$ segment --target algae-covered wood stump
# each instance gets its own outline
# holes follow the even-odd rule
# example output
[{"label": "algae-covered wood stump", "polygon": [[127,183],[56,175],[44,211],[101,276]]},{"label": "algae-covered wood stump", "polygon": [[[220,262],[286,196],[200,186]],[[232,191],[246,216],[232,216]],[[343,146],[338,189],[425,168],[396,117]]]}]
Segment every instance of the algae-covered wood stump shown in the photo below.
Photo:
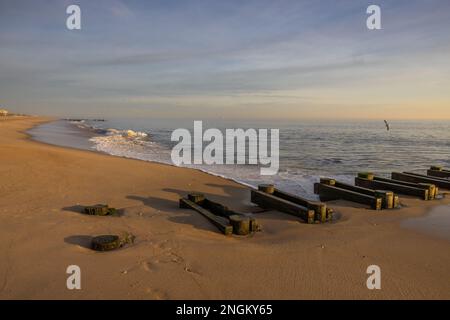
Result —
[{"label": "algae-covered wood stump", "polygon": [[108,251],[120,248],[121,244],[121,242],[119,236],[115,235],[99,235],[101,236],[97,236],[92,239],[92,249],[98,251]]},{"label": "algae-covered wood stump", "polygon": [[99,205],[89,206],[88,206],[84,208],[84,212],[89,215],[95,215],[102,216],[111,215],[115,215],[117,214],[117,210],[115,208],[111,208],[107,205],[101,204],[97,204]]},{"label": "algae-covered wood stump", "polygon": [[135,237],[133,234],[126,233],[121,236],[115,235],[102,235],[92,238],[91,246],[93,250],[100,251],[108,251],[120,248],[128,244],[134,243]]}]

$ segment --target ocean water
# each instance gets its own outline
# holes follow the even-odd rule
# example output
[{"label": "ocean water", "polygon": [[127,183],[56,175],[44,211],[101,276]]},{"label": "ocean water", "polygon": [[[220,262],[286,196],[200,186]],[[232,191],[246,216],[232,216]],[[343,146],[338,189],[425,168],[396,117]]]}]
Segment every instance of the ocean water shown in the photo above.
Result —
[{"label": "ocean water", "polygon": [[[260,165],[188,165],[190,167],[235,180],[248,185],[256,186],[260,183],[273,183],[281,189],[315,199],[312,186],[322,177],[332,177],[352,184],[355,175],[361,171],[371,171],[383,176],[388,176],[391,171],[424,171],[431,165],[439,165],[450,167],[450,121],[396,121],[390,123],[390,131],[387,131],[383,121],[312,121],[291,122],[271,121],[262,122],[238,120],[209,120],[203,122],[203,129],[216,128],[222,130],[240,128],[244,129],[255,128],[279,129],[280,134],[279,149],[279,173],[273,176],[260,176]],[[179,142],[171,142],[171,134],[174,129],[185,128],[193,132],[193,120],[153,119],[125,119],[108,119],[104,122],[92,121],[72,121],[60,120],[34,128],[29,133],[37,140],[48,143],[76,148],[94,150],[118,156],[172,164],[170,155],[172,147]]]}]

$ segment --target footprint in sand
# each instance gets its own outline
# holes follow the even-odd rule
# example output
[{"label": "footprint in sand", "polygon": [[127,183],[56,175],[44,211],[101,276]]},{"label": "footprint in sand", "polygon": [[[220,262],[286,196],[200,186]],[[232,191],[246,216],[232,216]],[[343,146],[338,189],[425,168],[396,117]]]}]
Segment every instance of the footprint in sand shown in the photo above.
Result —
[{"label": "footprint in sand", "polygon": [[168,294],[164,292],[157,289],[147,288],[146,291],[151,297],[152,299],[161,300],[168,300],[169,298]]},{"label": "footprint in sand", "polygon": [[148,272],[154,272],[159,270],[159,269],[156,264],[157,262],[143,261],[145,262],[141,262],[141,265],[144,270]]}]

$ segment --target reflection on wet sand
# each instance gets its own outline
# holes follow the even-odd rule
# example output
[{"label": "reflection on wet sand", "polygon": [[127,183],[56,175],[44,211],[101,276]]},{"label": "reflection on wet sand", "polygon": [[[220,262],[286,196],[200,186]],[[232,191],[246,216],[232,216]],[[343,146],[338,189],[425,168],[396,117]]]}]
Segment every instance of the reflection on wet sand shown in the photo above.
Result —
[{"label": "reflection on wet sand", "polygon": [[402,227],[409,228],[422,232],[445,239],[450,240],[450,206],[447,205],[443,206],[439,206],[432,209],[426,216],[415,218],[411,218],[406,220],[402,223]]}]

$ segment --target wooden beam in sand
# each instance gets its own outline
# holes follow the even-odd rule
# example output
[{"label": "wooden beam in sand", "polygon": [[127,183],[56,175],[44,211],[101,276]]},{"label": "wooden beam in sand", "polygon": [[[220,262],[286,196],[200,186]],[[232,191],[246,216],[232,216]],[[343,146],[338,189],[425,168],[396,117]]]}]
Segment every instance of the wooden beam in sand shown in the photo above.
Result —
[{"label": "wooden beam in sand", "polygon": [[401,194],[406,195],[418,197],[424,200],[429,200],[429,191],[426,189],[415,187],[408,186],[400,184],[393,183],[375,180],[370,180],[357,177],[355,179],[355,185],[362,187],[371,189],[375,190],[379,189],[388,190]]},{"label": "wooden beam in sand", "polygon": [[367,188],[352,185],[336,181],[335,182],[336,187],[372,196],[376,198],[382,198],[382,209],[391,209],[399,207],[399,197],[391,191],[381,190],[375,190]]},{"label": "wooden beam in sand", "polygon": [[413,173],[407,172],[401,173],[397,172],[393,172],[392,175],[392,179],[400,180],[409,182],[422,183],[428,183],[433,184],[438,187],[440,188],[449,189],[450,191],[450,180],[442,178],[432,178],[428,176]]},{"label": "wooden beam in sand", "polygon": [[111,215],[115,215],[117,214],[117,210],[115,208],[111,208],[107,205],[103,204],[100,204],[92,206],[87,206],[84,208],[84,212],[89,215],[97,215],[102,216]]},{"label": "wooden beam in sand", "polygon": [[272,195],[279,198],[283,199],[315,211],[315,221],[320,221],[318,222],[324,223],[328,220],[332,220],[332,211],[327,210],[327,205],[321,202],[309,200],[293,194],[279,190],[272,185],[268,185],[264,184],[258,186],[258,190]]},{"label": "wooden beam in sand", "polygon": [[429,170],[427,171],[427,175],[433,177],[448,179],[450,179],[450,170],[444,168],[440,166],[431,166]]},{"label": "wooden beam in sand", "polygon": [[429,169],[431,170],[427,170],[427,175],[432,177],[445,178],[450,178],[450,171],[441,171],[433,170]]},{"label": "wooden beam in sand", "polygon": [[374,180],[379,181],[391,183],[404,185],[406,186],[424,189],[428,190],[429,200],[432,200],[436,198],[438,194],[439,190],[434,184],[408,182],[400,180],[396,180],[382,177],[374,177]]},{"label": "wooden beam in sand", "polygon": [[256,204],[261,207],[267,209],[275,210],[289,214],[300,218],[306,222],[311,224],[314,223],[315,211],[308,208],[292,202],[291,201],[285,200],[265,192],[255,190],[251,190],[251,202]]},{"label": "wooden beam in sand", "polygon": [[[223,205],[214,201],[204,198],[196,204],[216,215],[228,218],[233,226],[233,233],[240,235],[248,234],[250,232],[255,232],[260,231],[260,226],[259,224],[253,215],[234,211]],[[237,221],[240,221],[241,226],[237,227]],[[248,229],[246,233],[242,233],[243,229]],[[244,226],[249,223],[248,227]]]},{"label": "wooden beam in sand", "polygon": [[362,204],[370,206],[374,210],[382,210],[382,199],[372,196],[353,191],[340,188],[336,187],[336,186],[319,183],[314,184],[314,192],[319,195],[321,199],[327,199],[323,201],[337,200],[340,199]]},{"label": "wooden beam in sand", "polygon": [[180,198],[180,207],[183,208],[187,208],[195,210],[206,218],[213,224],[223,233],[226,235],[231,235],[233,232],[233,228],[228,219],[223,217],[218,216],[203,208],[199,205],[188,199],[186,199],[182,198],[181,200]]}]

